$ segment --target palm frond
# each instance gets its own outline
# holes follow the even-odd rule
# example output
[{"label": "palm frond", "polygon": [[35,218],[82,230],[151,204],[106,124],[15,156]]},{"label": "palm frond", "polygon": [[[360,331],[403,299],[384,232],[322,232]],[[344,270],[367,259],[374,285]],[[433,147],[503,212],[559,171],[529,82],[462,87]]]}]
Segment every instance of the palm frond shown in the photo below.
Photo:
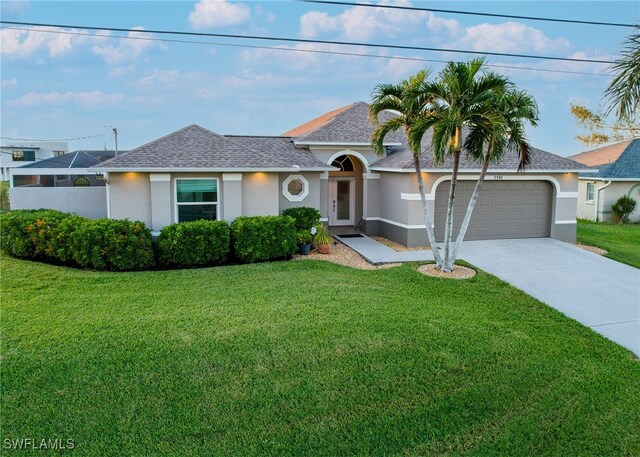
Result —
[{"label": "palm frond", "polygon": [[372,141],[371,143],[375,153],[378,155],[384,155],[385,153],[384,141],[387,134],[391,132],[401,130],[405,128],[405,120],[404,116],[397,116],[387,121],[379,126],[374,132],[372,136]]}]

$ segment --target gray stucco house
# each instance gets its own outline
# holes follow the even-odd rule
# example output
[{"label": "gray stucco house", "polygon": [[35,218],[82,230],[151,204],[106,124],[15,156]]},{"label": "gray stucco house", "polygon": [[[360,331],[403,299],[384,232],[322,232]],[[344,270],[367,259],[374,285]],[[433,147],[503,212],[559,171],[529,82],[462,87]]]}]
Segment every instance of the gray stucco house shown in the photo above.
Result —
[{"label": "gray stucco house", "polygon": [[[386,157],[375,156],[369,144],[374,127],[368,120],[368,105],[361,101],[330,112],[278,136],[252,136],[220,135],[196,125],[189,126],[91,168],[104,175],[106,185],[108,217],[142,220],[155,231],[173,222],[204,218],[231,220],[241,215],[275,215],[290,207],[308,206],[318,208],[328,226],[356,226],[369,235],[379,234],[408,246],[426,245],[426,235],[411,154],[407,149],[401,133],[387,136]],[[501,162],[491,166],[466,239],[551,237],[570,242],[575,242],[578,189],[578,173],[589,167],[535,148],[531,164],[525,173],[517,173],[516,153],[506,155]],[[422,161],[428,201],[435,216],[436,235],[443,235],[445,204],[450,178],[450,163],[434,164],[429,149],[429,138],[425,138]],[[456,218],[459,224],[479,171],[479,165],[466,159],[461,162],[461,179]]]}]

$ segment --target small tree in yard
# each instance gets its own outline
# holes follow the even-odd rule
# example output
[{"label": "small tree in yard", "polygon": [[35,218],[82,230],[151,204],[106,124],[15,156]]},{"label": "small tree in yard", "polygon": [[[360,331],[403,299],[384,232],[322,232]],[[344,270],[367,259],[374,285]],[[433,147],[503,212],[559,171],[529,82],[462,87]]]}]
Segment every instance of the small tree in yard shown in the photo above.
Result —
[{"label": "small tree in yard", "polygon": [[630,222],[629,221],[630,216],[635,209],[637,204],[636,200],[628,196],[624,195],[617,200],[612,206],[612,221],[621,224]]},{"label": "small tree in yard", "polygon": [[379,155],[385,154],[384,139],[388,133],[399,130],[404,131],[413,159],[423,211],[428,238],[436,263],[440,267],[444,264],[437,247],[431,216],[427,204],[420,162],[419,160],[422,152],[421,143],[423,134],[413,134],[413,130],[420,119],[428,115],[428,103],[421,99],[421,88],[427,81],[429,73],[425,71],[421,71],[408,79],[398,84],[378,84],[373,92],[370,108],[370,118],[374,123],[378,123],[380,113],[384,111],[392,111],[396,116],[388,120],[379,126],[373,134],[372,143],[375,152]]},{"label": "small tree in yard", "polygon": [[[467,63],[459,62],[449,62],[436,81],[428,81],[425,71],[397,85],[380,85],[374,90],[371,112],[374,121],[382,110],[391,110],[402,114],[382,124],[373,135],[373,144],[376,151],[381,152],[384,136],[391,131],[404,129],[413,155],[427,230],[438,269],[448,272],[453,270],[456,257],[467,228],[485,176],[489,163],[502,157],[507,148],[513,147],[519,152],[519,169],[524,169],[529,160],[529,148],[524,133],[524,121],[536,124],[538,111],[534,100],[524,92],[516,91],[513,85],[507,78],[492,72],[481,72],[485,59],[474,59]],[[433,129],[431,149],[435,161],[442,163],[447,155],[451,155],[453,160],[451,182],[445,226],[444,257],[438,252],[424,191],[419,160],[422,151],[421,144],[423,136],[429,129]],[[453,215],[460,158],[463,148],[470,157],[482,162],[482,171],[471,200],[455,245],[453,245]],[[467,138],[463,139],[463,128],[467,134]]]}]

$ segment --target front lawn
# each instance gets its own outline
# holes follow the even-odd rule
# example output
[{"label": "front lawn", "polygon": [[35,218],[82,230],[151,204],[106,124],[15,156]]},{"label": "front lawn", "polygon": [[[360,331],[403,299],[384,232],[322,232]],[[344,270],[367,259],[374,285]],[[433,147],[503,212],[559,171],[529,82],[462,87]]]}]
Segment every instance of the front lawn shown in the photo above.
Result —
[{"label": "front lawn", "polygon": [[2,303],[1,440],[25,438],[74,440],[78,456],[160,455],[487,455],[640,455],[640,364],[631,353],[484,272],[467,281],[430,278],[417,273],[414,265],[375,271],[355,270],[320,261],[299,261],[202,269],[129,273],[86,272],[2,257]]},{"label": "front lawn", "polygon": [[598,247],[608,251],[606,256],[612,259],[640,268],[640,224],[629,224],[623,225],[601,222],[598,223],[586,220],[579,220],[577,230],[577,241],[583,244]]}]

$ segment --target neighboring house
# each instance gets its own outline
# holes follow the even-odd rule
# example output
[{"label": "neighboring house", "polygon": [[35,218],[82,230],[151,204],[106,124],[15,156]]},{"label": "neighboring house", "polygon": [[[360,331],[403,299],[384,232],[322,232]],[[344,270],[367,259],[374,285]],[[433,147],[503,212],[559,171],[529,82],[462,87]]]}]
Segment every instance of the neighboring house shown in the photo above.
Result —
[{"label": "neighboring house", "polygon": [[102,218],[107,217],[107,208],[106,185],[103,176],[88,168],[115,157],[115,151],[100,150],[92,151],[83,150],[70,152],[65,154],[11,169],[10,189],[9,193],[11,209],[34,209],[45,208],[77,213],[84,216],[94,218]]},{"label": "neighboring house", "polygon": [[640,220],[640,138],[635,138],[602,147],[570,157],[573,160],[598,169],[598,173],[580,174],[579,179],[578,218],[593,220],[609,220],[612,206],[621,196],[626,195],[636,200],[638,204],[630,218],[633,222]]},{"label": "neighboring house", "polygon": [[[329,226],[344,225],[362,229],[367,234],[384,236],[408,246],[425,245],[427,241],[424,222],[411,155],[400,131],[387,136],[386,157],[375,156],[370,145],[371,135],[375,128],[368,120],[368,104],[358,102],[326,114],[278,136],[256,136],[220,135],[195,125],[186,127],[91,168],[103,173],[107,187],[107,205],[109,217],[142,220],[156,231],[171,223],[202,218],[232,220],[241,215],[277,215],[289,207],[308,206],[317,208]],[[570,242],[575,242],[578,173],[589,167],[538,149],[533,149],[531,164],[526,173],[518,173],[516,152],[507,153],[501,162],[490,168],[467,235],[467,239],[551,237]],[[435,217],[436,235],[442,239],[447,196],[450,178],[450,162],[434,165],[426,137],[421,161],[424,172],[428,202]],[[455,221],[459,226],[479,171],[479,164],[462,158]]]},{"label": "neighboring house", "polygon": [[9,169],[21,166],[27,163],[34,162],[62,155],[67,152],[68,146],[66,142],[38,142],[20,143],[16,142],[0,146],[0,181],[9,181]]}]

